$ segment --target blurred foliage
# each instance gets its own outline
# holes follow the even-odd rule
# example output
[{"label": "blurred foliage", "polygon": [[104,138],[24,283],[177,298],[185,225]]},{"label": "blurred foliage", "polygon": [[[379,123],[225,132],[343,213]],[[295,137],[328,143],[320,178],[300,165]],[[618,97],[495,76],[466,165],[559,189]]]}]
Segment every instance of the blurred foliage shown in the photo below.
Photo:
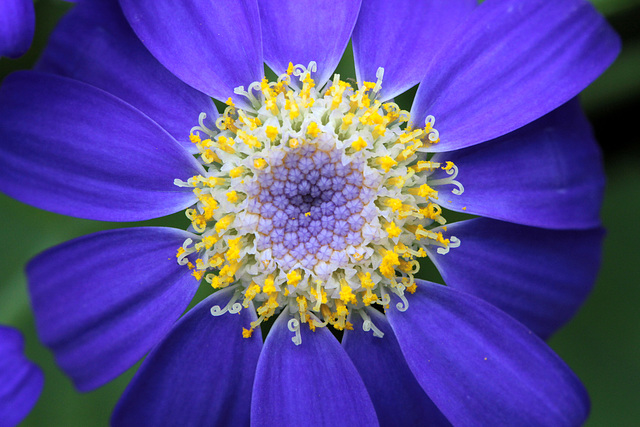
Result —
[{"label": "blurred foliage", "polygon": [[[591,0],[606,15],[623,39],[624,49],[617,62],[583,94],[582,100],[605,154],[608,183],[602,220],[609,231],[604,250],[604,264],[593,294],[573,321],[551,339],[550,344],[575,371],[589,390],[592,400],[592,413],[588,426],[630,426],[639,424],[640,412],[640,318],[637,303],[640,299],[640,265],[636,258],[636,246],[640,240],[640,228],[637,224],[640,216],[640,151],[640,138],[636,126],[640,100],[640,0]],[[113,407],[133,374],[135,367],[111,383],[93,392],[83,394],[76,392],[70,381],[56,366],[52,354],[39,343],[35,331],[23,270],[25,264],[34,255],[47,248],[75,237],[107,228],[116,228],[124,225],[68,218],[29,207],[0,194],[0,210],[4,226],[0,230],[0,269],[2,276],[0,283],[0,323],[13,325],[26,334],[27,354],[44,369],[46,377],[44,392],[35,409],[22,425],[41,426],[107,425]],[[54,0],[40,0],[36,2],[37,30],[33,47],[25,56],[17,60],[0,59],[0,80],[12,71],[29,68],[34,64],[57,20],[70,8],[70,4]],[[185,218],[181,213],[144,224],[185,227]],[[344,77],[353,77],[352,59],[347,54],[340,70]],[[399,101],[407,105],[415,92],[411,91]],[[203,297],[209,291],[205,290],[198,294]],[[134,226],[139,224],[130,223],[123,226]]]}]

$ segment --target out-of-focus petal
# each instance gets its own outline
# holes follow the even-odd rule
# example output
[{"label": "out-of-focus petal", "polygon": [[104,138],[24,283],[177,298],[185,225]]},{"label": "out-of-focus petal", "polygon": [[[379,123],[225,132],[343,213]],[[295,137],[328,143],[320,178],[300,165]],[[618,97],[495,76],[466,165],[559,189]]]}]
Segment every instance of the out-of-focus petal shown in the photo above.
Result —
[{"label": "out-of-focus petal", "polygon": [[91,219],[118,221],[144,220],[181,211],[196,201],[191,189],[174,186],[174,179],[179,178],[185,180],[202,172],[202,168],[189,153],[152,120],[121,100],[99,89],[78,81],[50,74],[31,71],[13,73],[4,81],[0,91],[0,190],[21,201],[40,208],[63,214]]},{"label": "out-of-focus petal", "polygon": [[237,314],[226,313],[215,318],[209,311],[215,304],[223,308],[233,296],[233,290],[223,290],[215,293],[200,303],[181,319],[162,342],[147,357],[126,390],[115,408],[112,420],[114,426],[140,426],[144,425],[163,426],[203,426],[207,425],[226,426],[240,426],[249,425],[249,410],[255,370],[262,345],[260,330],[256,330],[250,339],[242,338],[242,327],[249,328],[249,323],[257,318],[253,305]]},{"label": "out-of-focus petal", "polygon": [[263,65],[260,21],[257,0],[197,0],[186,2],[174,0],[119,0],[123,10],[132,28],[151,53],[170,71],[189,85],[213,97],[223,101],[231,97],[242,103],[247,102],[246,98],[234,95],[233,89],[239,86],[247,87],[252,82],[261,80],[263,76]]},{"label": "out-of-focus petal", "polygon": [[192,88],[173,75],[152,56],[138,39],[125,19],[117,3],[111,0],[95,0],[88,2],[81,2],[64,17],[49,39],[49,43],[36,69],[77,79],[100,88],[120,98],[140,110],[156,122],[189,150],[195,150],[195,146],[188,139],[190,129],[198,123],[199,114],[205,111],[212,125],[217,114],[210,97]]},{"label": "out-of-focus petal", "polygon": [[[444,208],[522,224],[556,229],[571,228],[590,228],[599,226],[605,179],[601,151],[577,100],[574,100],[527,126],[495,140],[456,151],[436,154],[431,160],[439,162],[453,161],[458,169],[457,179],[465,188],[461,195],[446,194],[454,187],[448,185],[433,187],[440,191],[439,201]],[[439,169],[431,178],[436,179],[447,178],[447,173]]]},{"label": "out-of-focus petal", "polygon": [[24,354],[24,340],[19,332],[9,327],[0,326],[0,426],[15,426],[29,413],[35,404],[42,390],[44,378],[40,369],[26,358]]},{"label": "out-of-focus petal", "polygon": [[327,81],[339,62],[350,38],[360,7],[361,0],[289,0],[279,1],[259,0],[265,63],[278,74],[286,72],[289,63],[307,65],[312,61],[317,62],[318,72],[313,76],[319,88]]},{"label": "out-of-focus petal", "polygon": [[291,341],[295,334],[287,328],[291,318],[286,309],[279,316],[268,335],[258,362],[251,406],[251,426],[296,425],[306,425],[312,420],[315,425],[349,426],[378,426],[375,410],[363,382],[349,357],[328,329],[323,327],[316,328],[315,332],[310,331],[305,323],[300,326],[302,345],[296,345]]},{"label": "out-of-focus petal", "polygon": [[431,147],[431,151],[448,151],[472,145],[501,136],[527,124],[569,101],[601,74],[614,60],[620,49],[620,40],[601,15],[586,0],[545,1],[489,0],[482,3],[456,31],[451,40],[434,58],[418,90],[411,114],[414,125],[421,125],[428,114],[436,117],[435,127],[439,130],[441,142]]},{"label": "out-of-focus petal", "polygon": [[409,296],[409,308],[404,312],[398,311],[393,303],[387,315],[408,364],[421,386],[453,425],[516,425],[575,426],[583,423],[589,413],[589,397],[580,381],[560,358],[536,335],[500,310],[480,299],[444,286],[418,280],[416,294]]},{"label": "out-of-focus petal", "polygon": [[35,18],[34,5],[32,0],[2,0],[0,3],[0,57],[4,56],[15,59],[21,56],[28,50],[31,45],[34,34],[35,26]]},{"label": "out-of-focus petal", "polygon": [[356,75],[358,82],[366,81],[375,82],[378,68],[384,67],[384,76],[381,93],[381,99],[390,99],[419,83],[426,73],[432,58],[449,39],[455,29],[477,5],[477,0],[426,0],[422,1],[408,0],[368,0],[363,2],[356,26],[353,32],[353,46]]},{"label": "out-of-focus petal", "polygon": [[382,338],[374,336],[373,331],[363,332],[363,319],[357,314],[351,316],[350,320],[354,329],[345,331],[342,344],[361,376],[373,403],[381,426],[415,426],[419,425],[440,426],[450,426],[450,424],[422,389],[407,365],[392,329],[384,315],[375,309],[366,308],[365,312],[370,318],[370,322],[384,334]]},{"label": "out-of-focus petal", "polygon": [[30,293],[40,339],[54,352],[58,364],[72,379],[79,390],[86,391],[101,386],[129,368],[163,337],[187,306],[197,289],[198,283],[186,266],[179,265],[176,258],[177,249],[193,234],[178,229],[149,227],[112,230],[84,236],[48,250],[34,258],[27,267]]},{"label": "out-of-focus petal", "polygon": [[428,250],[429,256],[441,273],[447,285],[482,298],[514,317],[543,338],[548,337],[567,322],[576,312],[592,289],[599,269],[604,231],[600,228],[581,230],[551,230],[518,225],[484,218],[479,218],[448,225],[444,236],[454,235],[461,240],[460,246],[443,255],[438,254],[435,249]]}]

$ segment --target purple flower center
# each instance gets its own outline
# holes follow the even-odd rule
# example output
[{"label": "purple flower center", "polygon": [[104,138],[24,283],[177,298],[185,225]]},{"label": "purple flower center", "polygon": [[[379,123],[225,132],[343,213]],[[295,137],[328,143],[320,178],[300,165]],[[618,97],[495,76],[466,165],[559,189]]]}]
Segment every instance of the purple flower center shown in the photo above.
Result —
[{"label": "purple flower center", "polygon": [[346,250],[348,246],[358,246],[363,242],[362,228],[366,221],[362,209],[373,200],[373,192],[363,190],[363,170],[364,162],[360,159],[351,159],[345,165],[341,153],[335,149],[322,150],[315,144],[305,144],[286,153],[282,160],[271,164],[270,170],[260,171],[255,177],[260,190],[256,196],[255,213],[260,215],[256,247],[260,251],[271,249],[273,257],[283,270],[291,270],[297,262],[311,271],[319,261],[330,261],[337,266],[346,266],[349,260]]}]

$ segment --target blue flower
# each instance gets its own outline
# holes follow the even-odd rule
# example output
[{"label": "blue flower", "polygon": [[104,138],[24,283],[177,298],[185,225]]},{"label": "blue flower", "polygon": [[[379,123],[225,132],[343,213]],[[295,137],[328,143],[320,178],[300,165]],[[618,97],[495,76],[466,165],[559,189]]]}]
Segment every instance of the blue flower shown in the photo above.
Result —
[{"label": "blue flower", "polygon": [[34,5],[32,0],[3,0],[0,4],[0,57],[5,56],[11,58],[17,58],[21,56],[29,49],[34,35],[35,25],[35,20]]},{"label": "blue flower", "polygon": [[[198,1],[189,3],[149,0],[80,2],[60,24],[36,70],[10,75],[0,93],[0,189],[21,201],[62,214],[109,221],[145,220],[184,210],[191,223],[187,231],[155,227],[109,230],[67,242],[36,257],[27,268],[38,333],[80,390],[91,390],[111,380],[150,352],[115,409],[113,425],[285,424],[388,425],[437,424],[578,425],[588,417],[589,396],[573,373],[542,341],[570,319],[591,289],[599,264],[602,233],[599,216],[604,179],[599,150],[575,97],[613,61],[619,49],[619,39],[589,4],[581,0],[544,1],[488,0],[478,6],[475,1],[338,1],[330,5],[313,1]],[[358,85],[330,75],[352,37]],[[447,286],[414,278],[426,257],[438,268]],[[180,318],[202,280],[218,290]],[[391,98],[420,83],[411,112],[402,110]],[[476,215],[474,219],[447,223],[452,211]],[[279,76],[272,83],[263,78],[263,60]],[[228,104],[219,116],[210,96]],[[329,329],[344,333],[340,342]]]},{"label": "blue flower", "polygon": [[0,425],[9,427],[17,425],[30,411],[35,404],[42,390],[44,379],[42,372],[37,366],[26,359],[23,353],[24,349],[24,343],[21,334],[12,328],[0,325]]}]

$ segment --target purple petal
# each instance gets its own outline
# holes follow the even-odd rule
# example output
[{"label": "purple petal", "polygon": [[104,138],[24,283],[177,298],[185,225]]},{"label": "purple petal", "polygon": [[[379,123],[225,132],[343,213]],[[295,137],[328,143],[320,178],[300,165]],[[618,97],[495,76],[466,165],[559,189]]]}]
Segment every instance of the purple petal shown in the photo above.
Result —
[{"label": "purple petal", "polygon": [[101,386],[129,368],[163,337],[187,306],[197,289],[198,283],[186,266],[177,265],[176,251],[191,234],[177,229],[148,227],[111,230],[84,236],[48,250],[34,258],[27,267],[30,293],[38,332],[42,341],[52,349],[61,368],[71,377],[78,389],[85,391]]},{"label": "purple petal", "polygon": [[198,0],[187,2],[168,0],[120,0],[120,4],[132,28],[151,53],[170,71],[189,85],[219,100],[225,100],[230,97],[246,103],[246,98],[235,96],[232,90],[239,86],[247,86],[252,82],[261,80],[263,76],[262,54],[259,13],[257,0]]},{"label": "purple petal", "polygon": [[322,86],[330,77],[338,64],[346,47],[358,16],[361,0],[318,1],[314,0],[289,0],[279,1],[259,0],[260,13],[265,63],[278,74],[285,73],[290,62],[307,66],[310,61],[316,61],[318,70],[315,78],[317,86]]},{"label": "purple petal", "polygon": [[48,47],[38,65],[39,70],[77,79],[102,89],[120,98],[142,111],[166,130],[188,150],[194,150],[195,146],[189,140],[190,129],[198,123],[199,114],[204,111],[214,122],[217,113],[210,98],[187,85],[173,75],[152,56],[137,38],[126,21],[117,3],[111,0],[96,0],[89,2],[81,2],[66,15],[50,38]]},{"label": "purple petal", "polygon": [[118,221],[142,220],[162,216],[184,209],[194,203],[195,197],[189,189],[174,186],[174,178],[186,179],[202,172],[202,167],[177,142],[154,122],[126,103],[101,90],[78,81],[50,74],[27,71],[13,74],[4,81],[0,93],[0,190],[21,201],[54,212],[91,219]]},{"label": "purple petal", "polygon": [[[599,212],[602,203],[605,181],[601,152],[577,100],[574,100],[538,120],[516,131],[492,141],[452,152],[436,154],[432,160],[440,162],[453,161],[460,171],[456,179],[464,186],[464,192],[459,196],[447,194],[450,190],[450,186],[433,187],[440,191],[441,205],[445,208],[522,224],[550,228],[589,228],[600,226]],[[447,177],[446,173],[440,170],[433,175],[435,179]]]},{"label": "purple petal", "polygon": [[286,327],[291,317],[285,309],[274,324],[268,335],[258,362],[251,406],[251,426],[296,425],[307,425],[311,419],[315,425],[374,426],[378,425],[374,408],[360,375],[344,350],[328,329],[320,326],[312,333],[305,323],[300,326],[302,343],[296,346],[292,341],[293,333]]},{"label": "purple petal", "polygon": [[35,25],[35,18],[34,5],[32,0],[2,0],[0,3],[0,57],[4,56],[15,59],[23,55],[29,49],[34,35]]},{"label": "purple petal", "polygon": [[418,290],[410,299],[407,312],[400,312],[394,308],[387,310],[387,315],[409,366],[423,388],[453,425],[518,425],[573,426],[582,425],[589,412],[589,397],[579,380],[560,358],[539,338],[508,315],[482,300],[444,286],[417,280]]},{"label": "purple petal", "polygon": [[384,76],[381,93],[382,99],[390,99],[419,83],[426,73],[432,57],[448,41],[453,31],[477,5],[477,0],[449,0],[445,1],[433,0],[420,1],[410,0],[368,0],[363,2],[356,26],[353,32],[353,46],[356,74],[358,82],[367,81],[375,82],[378,67],[384,67]]},{"label": "purple petal", "polygon": [[573,316],[584,301],[594,285],[600,264],[604,231],[600,228],[584,230],[551,230],[524,226],[482,218],[450,224],[445,234],[460,238],[461,244],[444,255],[437,254],[435,250],[427,248],[429,255],[441,273],[447,285],[484,299],[512,316],[545,339],[566,323]]},{"label": "purple petal", "polygon": [[589,2],[582,0],[546,1],[505,0],[483,2],[456,31],[449,44],[435,55],[417,93],[411,115],[414,123],[421,124],[428,114],[436,117],[435,127],[439,130],[441,142],[432,147],[432,151],[448,151],[468,146],[501,136],[534,120],[558,107],[577,95],[610,65],[620,50],[619,38]]},{"label": "purple petal", "polygon": [[421,388],[407,365],[394,333],[385,316],[375,309],[367,308],[364,312],[370,317],[372,324],[384,334],[383,338],[375,337],[371,331],[365,333],[362,328],[363,322],[361,316],[354,314],[350,317],[354,330],[345,332],[342,342],[343,347],[356,367],[363,380],[374,405],[381,426],[416,426],[420,425],[439,426],[449,426],[450,424]]},{"label": "purple petal", "polygon": [[31,410],[35,404],[42,390],[44,378],[40,369],[26,358],[24,354],[24,340],[19,332],[9,327],[0,326],[0,426],[13,426],[18,424]]},{"label": "purple petal", "polygon": [[159,346],[155,348],[145,360],[115,408],[112,420],[113,426],[140,426],[144,425],[163,426],[203,426],[207,425],[226,426],[239,426],[248,425],[252,386],[256,367],[262,344],[260,330],[256,330],[250,339],[242,338],[242,327],[249,328],[249,323],[256,319],[254,307],[243,309],[238,315],[227,313],[214,318],[209,311],[214,304],[224,307],[233,295],[233,290],[223,290],[215,293],[200,303],[179,321]]}]

